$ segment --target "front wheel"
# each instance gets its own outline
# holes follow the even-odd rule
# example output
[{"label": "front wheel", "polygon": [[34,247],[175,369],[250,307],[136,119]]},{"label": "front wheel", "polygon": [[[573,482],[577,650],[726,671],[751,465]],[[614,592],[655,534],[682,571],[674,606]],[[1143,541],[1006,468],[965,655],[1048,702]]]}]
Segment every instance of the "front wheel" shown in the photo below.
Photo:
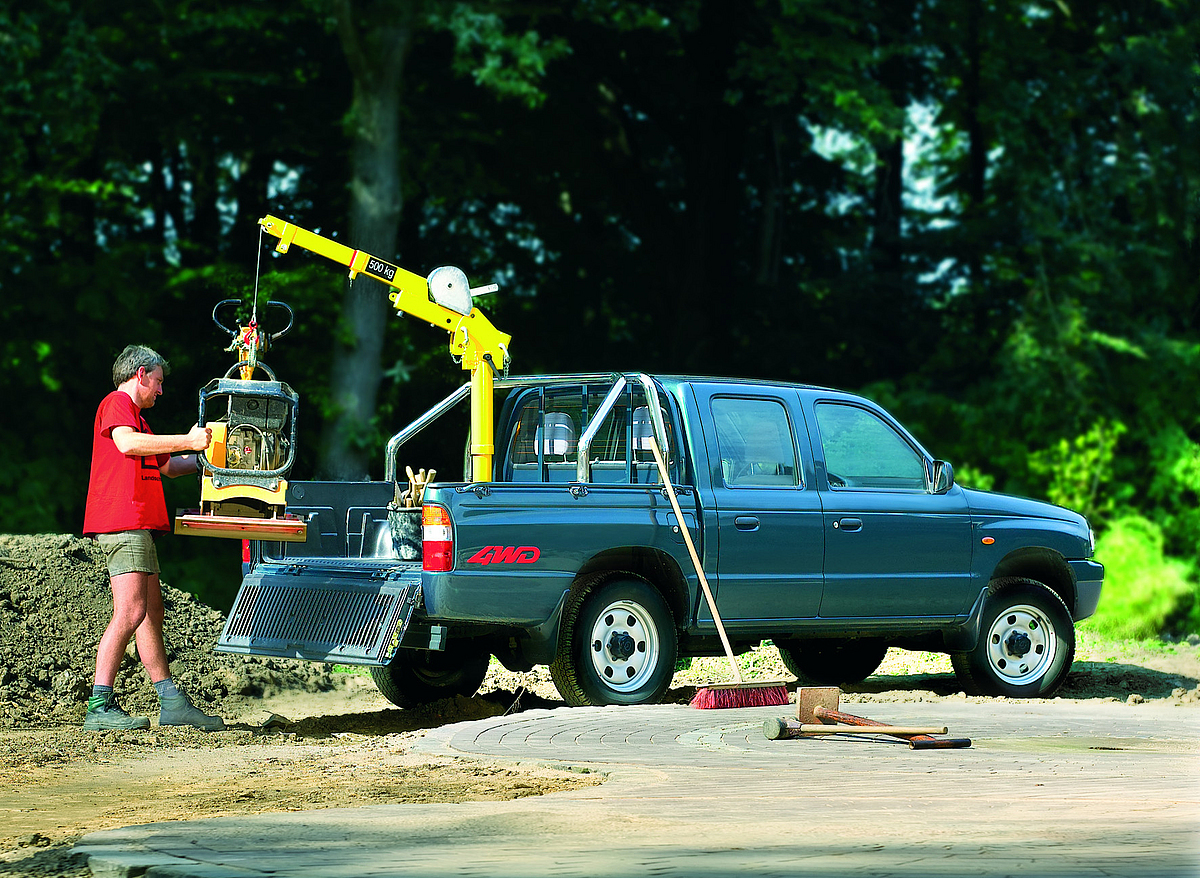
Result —
[{"label": "front wheel", "polygon": [[408,708],[459,695],[470,697],[477,692],[487,673],[491,655],[487,653],[470,652],[453,648],[443,652],[420,650],[400,649],[388,667],[370,667],[371,678],[382,695],[398,707]]},{"label": "front wheel", "polygon": [[571,706],[627,705],[658,702],[667,690],[673,677],[677,646],[673,617],[662,596],[646,581],[628,575],[601,581],[572,597],[564,614],[556,657],[550,666],[551,677],[563,699]]},{"label": "front wheel", "polygon": [[1042,584],[1032,580],[1015,578],[996,582],[982,611],[979,642],[971,652],[951,654],[952,665],[966,693],[1015,697],[1050,697],[1062,684],[1071,670],[1075,647],[1074,625],[1066,605],[1058,595]]}]

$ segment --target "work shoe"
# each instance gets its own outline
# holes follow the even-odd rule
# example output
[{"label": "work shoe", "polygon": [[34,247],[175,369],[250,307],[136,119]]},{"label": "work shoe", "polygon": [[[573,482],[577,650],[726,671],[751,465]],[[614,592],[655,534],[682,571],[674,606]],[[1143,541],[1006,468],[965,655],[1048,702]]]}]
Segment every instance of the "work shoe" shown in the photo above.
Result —
[{"label": "work shoe", "polygon": [[132,717],[118,705],[116,697],[110,694],[106,696],[94,696],[89,698],[83,726],[84,730],[132,730],[149,728],[151,722],[145,717]]},{"label": "work shoe", "polygon": [[206,731],[220,731],[226,729],[223,720],[218,716],[207,715],[191,704],[185,694],[160,698],[160,705],[159,726],[189,726]]}]

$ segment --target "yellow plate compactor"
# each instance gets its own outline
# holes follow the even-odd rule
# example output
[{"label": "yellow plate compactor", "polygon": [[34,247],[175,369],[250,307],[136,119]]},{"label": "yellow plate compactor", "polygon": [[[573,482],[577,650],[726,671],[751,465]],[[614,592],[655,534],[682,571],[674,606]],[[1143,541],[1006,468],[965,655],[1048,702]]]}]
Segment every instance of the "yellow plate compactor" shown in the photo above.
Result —
[{"label": "yellow plate compactor", "polygon": [[240,304],[238,299],[225,299],[213,308],[213,322],[233,338],[229,350],[238,352],[239,360],[223,377],[212,380],[199,392],[199,424],[212,428],[212,444],[200,459],[201,477],[200,509],[179,511],[175,520],[175,533],[187,535],[294,542],[305,541],[307,524],[302,518],[285,512],[287,483],[285,477],[294,463],[299,397],[288,384],[278,380],[271,368],[257,358],[292,327],[294,316],[289,305],[273,300],[266,307],[286,311],[288,325],[272,334],[259,327],[256,310],[249,323],[234,330],[223,324],[217,314],[227,306]]}]

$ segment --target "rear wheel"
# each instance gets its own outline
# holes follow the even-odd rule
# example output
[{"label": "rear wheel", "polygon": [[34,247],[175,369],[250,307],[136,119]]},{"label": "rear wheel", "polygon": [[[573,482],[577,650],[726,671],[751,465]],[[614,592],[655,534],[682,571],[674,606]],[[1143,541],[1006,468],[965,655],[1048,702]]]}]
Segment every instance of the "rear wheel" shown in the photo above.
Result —
[{"label": "rear wheel", "polygon": [[788,641],[776,644],[785,667],[801,681],[822,685],[833,685],[858,683],[870,676],[881,664],[888,648],[884,641],[869,639],[838,640],[834,639],[814,639],[803,641]]},{"label": "rear wheel", "polygon": [[458,695],[470,697],[477,692],[487,673],[490,657],[488,653],[470,652],[461,648],[442,651],[400,649],[388,667],[370,667],[373,681],[381,693],[391,702],[401,708],[409,708]]},{"label": "rear wheel", "polygon": [[673,617],[661,595],[647,582],[631,575],[599,580],[572,597],[564,614],[556,657],[550,666],[551,677],[563,699],[572,706],[626,705],[657,702],[667,690],[673,677],[677,646]]},{"label": "rear wheel", "polygon": [[1035,580],[1012,578],[995,582],[982,612],[979,641],[971,652],[951,654],[952,666],[967,693],[1015,697],[1049,697],[1063,684],[1072,666],[1075,647],[1074,625],[1067,607],[1058,594]]}]

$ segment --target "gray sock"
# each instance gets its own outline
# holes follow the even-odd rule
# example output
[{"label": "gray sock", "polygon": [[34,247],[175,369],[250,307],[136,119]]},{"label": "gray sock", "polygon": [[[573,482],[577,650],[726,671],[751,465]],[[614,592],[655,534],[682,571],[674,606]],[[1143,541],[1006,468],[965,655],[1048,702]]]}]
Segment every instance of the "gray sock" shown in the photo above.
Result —
[{"label": "gray sock", "polygon": [[94,711],[99,710],[105,707],[113,696],[114,690],[112,686],[94,685],[92,695],[88,700],[86,708],[90,711]]},{"label": "gray sock", "polygon": [[169,677],[153,684],[158,693],[160,700],[173,697],[177,697],[181,694],[173,682],[172,678]]}]

